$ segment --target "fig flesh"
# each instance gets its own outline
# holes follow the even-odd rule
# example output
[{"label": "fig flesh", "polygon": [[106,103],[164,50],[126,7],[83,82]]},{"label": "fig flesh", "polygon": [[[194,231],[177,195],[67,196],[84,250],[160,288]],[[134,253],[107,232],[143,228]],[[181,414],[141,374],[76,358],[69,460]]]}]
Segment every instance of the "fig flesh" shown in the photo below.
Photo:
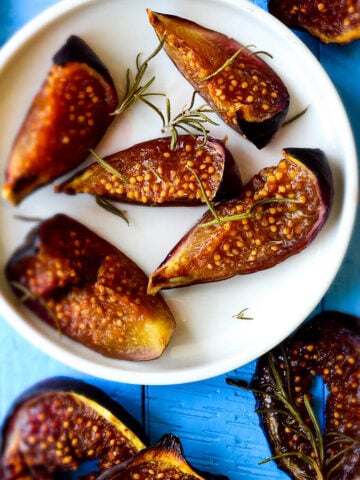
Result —
[{"label": "fig flesh", "polygon": [[[146,446],[143,442],[141,428],[128,412],[99,389],[79,380],[63,377],[43,381],[35,385],[21,395],[8,413],[1,432],[1,445],[0,476],[2,480],[51,480],[55,478],[55,473],[61,471],[76,471],[83,462],[97,459],[99,472],[132,457]],[[89,474],[89,478],[94,478]]]},{"label": "fig flesh", "polygon": [[89,150],[97,145],[115,117],[110,115],[116,108],[118,101],[113,81],[106,67],[89,46],[79,37],[72,35],[53,57],[53,65],[40,89],[34,98],[14,141],[7,163],[5,175],[5,183],[2,188],[2,197],[16,205],[33,191],[75,168],[88,156]]},{"label": "fig flesh", "polygon": [[170,137],[164,137],[155,139],[137,144],[127,149],[103,158],[109,165],[123,176],[124,180],[120,179],[97,162],[76,173],[73,177],[56,187],[56,191],[69,194],[88,193],[118,201],[136,203],[147,205],[200,205],[205,201],[198,182],[196,180],[196,175],[201,179],[209,199],[218,200],[232,197],[238,194],[241,187],[240,175],[234,159],[221,141],[208,138],[205,144],[202,136],[183,135],[178,137],[178,141],[174,150],[170,150]]},{"label": "fig flesh", "polygon": [[[261,424],[266,434],[274,456],[279,467],[295,480],[316,480],[320,478],[335,480],[359,480],[360,464],[360,377],[360,319],[351,315],[333,311],[324,311],[306,323],[291,337],[267,354],[259,359],[251,386],[255,391]],[[319,434],[305,404],[305,396],[312,406],[312,383],[316,376],[321,377],[328,390],[326,401],[324,430],[322,434],[322,442],[319,441]],[[281,391],[285,392],[283,398],[278,395]],[[320,471],[321,477],[316,471],[316,467]],[[301,456],[293,452],[302,452]]]},{"label": "fig flesh", "polygon": [[[155,12],[148,9],[149,20],[159,38],[165,36],[164,49],[179,71],[227,124],[240,133],[260,149],[267,145],[283,123],[289,107],[289,94],[285,85],[277,74],[269,65],[243,45],[221,33],[211,30],[185,18]],[[229,61],[237,51],[241,51],[230,63]],[[227,68],[221,68],[228,62]]]},{"label": "fig flesh", "polygon": [[347,43],[356,39],[360,38],[360,4],[358,0],[325,0],[320,2],[313,0],[300,0],[295,3],[291,0],[268,0],[268,6],[269,12],[289,27],[299,28],[307,31],[312,35],[325,43]]},{"label": "fig flesh", "polygon": [[114,358],[133,360],[150,360],[161,355],[169,342],[175,328],[175,320],[165,301],[160,295],[154,298],[146,293],[148,277],[135,263],[115,247],[83,225],[70,217],[62,214],[58,214],[44,221],[30,233],[24,245],[13,254],[6,266],[6,276],[15,294],[34,312],[42,319],[65,335],[103,355]]},{"label": "fig flesh", "polygon": [[185,458],[182,446],[179,438],[172,434],[166,434],[153,446],[143,450],[137,454],[134,458],[119,465],[115,466],[104,472],[99,476],[97,480],[127,480],[131,479],[146,480],[168,479],[187,480],[215,480],[215,478],[221,478],[225,479],[227,477],[215,477],[211,475],[201,474],[195,471]]},{"label": "fig flesh", "polygon": [[283,158],[276,167],[265,167],[246,184],[237,198],[220,202],[214,205],[214,212],[208,210],[200,220],[178,243],[170,252],[162,263],[149,277],[148,293],[154,294],[161,289],[222,280],[236,275],[256,272],[273,266],[302,250],[310,244],[320,230],[328,216],[332,202],[333,188],[331,171],[325,153],[318,149],[287,148],[283,150]]}]

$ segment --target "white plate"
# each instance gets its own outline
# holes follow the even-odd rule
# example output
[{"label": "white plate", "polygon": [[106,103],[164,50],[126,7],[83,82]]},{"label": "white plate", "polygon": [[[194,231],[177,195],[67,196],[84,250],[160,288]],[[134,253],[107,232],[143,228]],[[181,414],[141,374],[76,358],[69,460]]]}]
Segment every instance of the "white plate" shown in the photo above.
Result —
[{"label": "white plate", "polygon": [[[282,129],[268,147],[259,151],[226,126],[214,127],[212,135],[222,138],[228,134],[228,146],[239,163],[244,181],[264,166],[279,163],[282,147],[320,147],[327,153],[333,171],[335,184],[335,200],[330,218],[314,242],[303,252],[269,270],[216,283],[166,291],[164,295],[177,319],[177,331],[163,356],[155,361],[137,363],[108,359],[93,352],[64,337],[60,339],[58,333],[33,316],[14,299],[1,272],[1,312],[11,325],[43,351],[74,368],[111,380],[142,384],[173,384],[199,380],[227,372],[254,359],[275,345],[291,332],[308,316],[324,295],[342,262],[351,234],[355,215],[357,192],[357,173],[355,149],[350,127],[342,105],[334,88],[316,59],[289,30],[261,9],[244,0],[104,0],[98,1],[72,0],[59,3],[35,19],[10,40],[0,53],[0,158],[2,172],[13,139],[28,106],[50,68],[52,56],[70,34],[77,34],[90,44],[109,68],[119,88],[124,84],[126,67],[134,67],[135,57],[140,52],[146,57],[157,46],[157,38],[147,19],[146,8],[190,18],[205,26],[215,29],[235,38],[243,44],[255,44],[257,49],[271,52],[273,59],[266,59],[280,75],[288,87],[291,97],[290,117],[310,104],[308,112],[295,122]],[[0,204],[1,235],[0,258],[2,266],[23,239],[31,224],[15,219],[15,214],[46,218],[58,212],[64,212],[79,220],[113,243],[133,259],[149,274],[154,270],[177,241],[202,214],[204,208],[154,208],[125,206],[131,223],[129,227],[121,220],[95,205],[92,197],[56,195],[51,184],[28,197],[18,208],[2,200]],[[160,136],[160,122],[155,113],[143,105],[137,105],[115,122],[97,150],[105,155],[140,141]],[[175,68],[165,53],[161,52],[150,64],[149,75],[156,74],[156,90],[169,93],[175,113],[190,101],[192,89]],[[236,319],[232,316],[245,308],[252,321]]]}]

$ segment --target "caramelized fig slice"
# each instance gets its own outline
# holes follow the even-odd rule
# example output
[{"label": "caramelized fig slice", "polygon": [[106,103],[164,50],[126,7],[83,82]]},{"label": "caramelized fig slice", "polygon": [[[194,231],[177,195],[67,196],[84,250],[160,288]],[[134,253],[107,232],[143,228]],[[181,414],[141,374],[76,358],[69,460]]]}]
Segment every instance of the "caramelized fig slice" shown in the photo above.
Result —
[{"label": "caramelized fig slice", "polygon": [[18,398],[8,413],[1,432],[0,465],[1,480],[49,480],[55,478],[55,472],[77,470],[83,462],[97,459],[99,471],[101,471],[131,458],[145,447],[142,430],[133,417],[121,406],[106,395],[103,391],[84,382],[66,377],[59,377],[45,380],[33,386]]},{"label": "caramelized fig slice", "polygon": [[119,465],[115,466],[104,472],[99,476],[97,480],[127,480],[132,479],[145,480],[169,479],[186,480],[209,480],[219,478],[207,475],[203,476],[192,468],[185,458],[182,446],[179,438],[172,434],[165,434],[157,444],[141,451],[134,458]]},{"label": "caramelized fig slice", "polygon": [[[164,49],[180,72],[228,125],[240,133],[259,148],[263,148],[271,139],[283,123],[289,107],[289,94],[283,82],[273,69],[258,56],[236,41],[218,32],[208,29],[189,20],[171,15],[162,14],[148,10],[149,20],[159,38],[165,36]],[[229,64],[229,59],[240,50],[239,54]],[[221,68],[228,62],[227,68]]]},{"label": "caramelized fig slice", "polygon": [[360,38],[360,4],[358,0],[327,0],[320,2],[313,0],[300,0],[295,3],[291,0],[268,0],[268,11],[288,26],[306,30],[312,35],[325,43],[346,43],[354,40]]},{"label": "caramelized fig slice", "polygon": [[150,360],[160,356],[169,342],[175,328],[175,320],[163,298],[159,295],[154,298],[146,293],[148,278],[138,266],[119,250],[80,223],[65,215],[58,214],[42,223],[32,231],[24,245],[13,254],[6,267],[6,276],[16,295],[22,299],[28,307],[44,320],[64,334],[103,355],[114,358],[133,360]]},{"label": "caramelized fig slice", "polygon": [[250,180],[237,198],[220,202],[214,206],[214,212],[208,211],[194,227],[183,237],[149,279],[148,293],[154,294],[161,289],[221,280],[240,274],[251,273],[271,267],[299,252],[309,245],[324,224],[331,206],[333,189],[331,171],[327,160],[322,150],[290,148],[283,150],[283,158],[277,166],[264,168]]},{"label": "caramelized fig slice", "polygon": [[16,205],[25,197],[35,190],[77,167],[88,155],[90,148],[94,148],[102,138],[114,117],[110,115],[117,107],[117,96],[114,84],[106,67],[86,43],[75,35],[69,37],[66,43],[53,57],[53,64],[41,88],[35,96],[13,144],[8,160],[5,176],[6,182],[2,188],[2,197]]},{"label": "caramelized fig slice", "polygon": [[208,138],[205,144],[203,136],[195,137],[188,135],[179,136],[175,149],[171,151],[169,137],[158,138],[135,145],[127,149],[104,158],[105,162],[122,175],[123,179],[118,177],[98,163],[93,164],[77,173],[73,177],[56,187],[56,191],[69,194],[88,193],[119,201],[137,203],[148,205],[201,205],[205,200],[196,176],[201,178],[209,200],[219,200],[236,196],[241,188],[240,175],[236,164],[232,156],[221,141]]},{"label": "caramelized fig slice", "polygon": [[[269,441],[274,456],[280,455],[276,460],[279,467],[295,480],[323,479],[340,480],[359,480],[360,464],[360,318],[334,311],[325,311],[303,325],[297,332],[268,354],[259,359],[251,385],[255,392],[261,424]],[[321,377],[328,390],[324,431],[321,432],[309,413],[314,412],[311,389],[313,380],[317,376]]]}]

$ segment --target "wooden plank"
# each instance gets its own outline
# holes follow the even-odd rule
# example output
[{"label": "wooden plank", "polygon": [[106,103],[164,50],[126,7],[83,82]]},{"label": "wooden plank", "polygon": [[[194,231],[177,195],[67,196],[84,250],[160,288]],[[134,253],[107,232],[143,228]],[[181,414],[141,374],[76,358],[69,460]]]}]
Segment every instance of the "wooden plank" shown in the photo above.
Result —
[{"label": "wooden plank", "polygon": [[219,376],[202,382],[164,387],[146,387],[146,420],[145,424],[152,442],[156,442],[163,434],[170,432],[179,436],[187,459],[197,468],[219,474],[225,474],[235,480],[248,480],[262,478],[272,480],[288,478],[271,462],[261,466],[257,463],[268,457],[270,452],[264,436],[259,426],[258,417],[254,411],[255,405],[253,394],[229,385],[224,381],[228,375],[249,381],[253,373],[255,363],[253,362],[227,375]]}]

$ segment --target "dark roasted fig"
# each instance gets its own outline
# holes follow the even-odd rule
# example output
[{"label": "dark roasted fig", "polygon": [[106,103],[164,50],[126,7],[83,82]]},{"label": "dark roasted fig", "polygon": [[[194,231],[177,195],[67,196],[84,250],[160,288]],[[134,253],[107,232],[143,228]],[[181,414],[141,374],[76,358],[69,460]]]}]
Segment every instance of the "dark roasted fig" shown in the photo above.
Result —
[{"label": "dark roasted fig", "polygon": [[190,135],[179,136],[175,149],[170,150],[170,137],[159,138],[135,145],[127,149],[104,158],[107,165],[120,174],[120,178],[111,171],[99,163],[95,163],[77,173],[73,177],[56,187],[56,191],[70,194],[81,193],[88,193],[105,197],[113,200],[151,205],[198,205],[204,203],[204,197],[196,177],[200,177],[209,200],[219,200],[236,196],[241,188],[241,181],[237,166],[232,156],[221,141],[208,138],[204,145],[204,137],[194,137]]},{"label": "dark roasted fig", "polygon": [[164,48],[176,67],[226,123],[256,145],[257,148],[263,148],[271,139],[283,123],[289,107],[289,95],[287,89],[282,81],[272,68],[254,53],[236,41],[218,32],[206,28],[184,18],[158,13],[148,10],[148,17],[159,38],[165,35]]},{"label": "dark roasted fig", "polygon": [[148,360],[159,357],[167,346],[175,328],[175,320],[161,295],[154,298],[146,293],[148,277],[137,265],[119,250],[80,223],[65,215],[59,214],[44,221],[30,233],[24,245],[15,252],[6,266],[6,276],[16,295],[22,299],[26,305],[40,317],[62,333],[105,356],[131,360]]},{"label": "dark roasted fig", "polygon": [[2,480],[50,480],[55,478],[55,472],[77,470],[82,463],[97,459],[99,472],[131,458],[144,448],[143,435],[140,427],[132,416],[121,406],[106,395],[103,391],[84,382],[64,377],[44,380],[35,385],[21,395],[15,402],[8,414],[1,431],[0,464],[0,476]]},{"label": "dark roasted fig", "polygon": [[[259,359],[251,386],[254,390],[261,422],[278,465],[283,470],[294,480],[358,480],[360,471],[360,318],[334,311],[325,311],[306,323],[292,336],[270,352]],[[320,421],[314,410],[312,389],[313,379],[317,376],[321,377],[328,390],[326,402],[324,431],[321,432]]]},{"label": "dark roasted fig", "polygon": [[90,148],[94,148],[101,139],[114,118],[111,114],[117,106],[117,96],[114,84],[107,69],[89,46],[77,36],[70,36],[65,44],[53,57],[53,65],[39,91],[35,96],[13,144],[8,161],[5,177],[6,181],[2,188],[2,196],[14,204],[20,203],[23,198],[35,190],[77,167],[88,155]]},{"label": "dark roasted fig", "polygon": [[324,153],[317,149],[288,148],[283,151],[283,158],[276,167],[265,167],[249,181],[237,198],[220,202],[214,205],[212,210],[207,211],[196,225],[183,237],[149,279],[148,293],[154,294],[162,288],[172,288],[181,286],[222,280],[240,274],[251,273],[271,267],[304,249],[314,239],[326,220],[332,203],[333,191],[331,170]]},{"label": "dark roasted fig", "polygon": [[209,475],[197,472],[193,468],[187,461],[184,455],[183,449],[179,438],[172,434],[166,434],[161,438],[157,444],[141,451],[133,458],[102,473],[97,480],[130,480],[134,479],[143,480],[171,479],[184,480],[210,480],[218,478],[226,478]]},{"label": "dark roasted fig", "polygon": [[296,2],[289,0],[268,0],[268,11],[288,26],[306,30],[312,35],[325,43],[346,43],[354,40],[360,38],[360,4],[358,0],[323,0],[320,2],[316,0],[300,0]]}]

